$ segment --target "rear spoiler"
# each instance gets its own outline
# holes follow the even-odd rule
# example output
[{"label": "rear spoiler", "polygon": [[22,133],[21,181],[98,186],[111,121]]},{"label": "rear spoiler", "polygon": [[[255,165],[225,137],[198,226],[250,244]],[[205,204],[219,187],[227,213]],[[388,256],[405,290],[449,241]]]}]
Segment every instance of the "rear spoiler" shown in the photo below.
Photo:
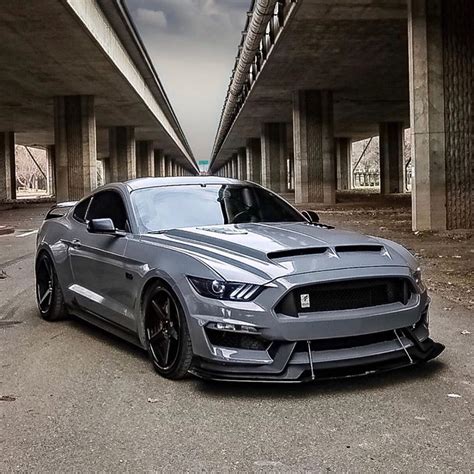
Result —
[{"label": "rear spoiler", "polygon": [[69,210],[76,205],[78,201],[71,201],[69,202],[64,202],[58,203],[51,208],[46,215],[45,220],[46,220],[63,217],[65,215],[66,215]]}]

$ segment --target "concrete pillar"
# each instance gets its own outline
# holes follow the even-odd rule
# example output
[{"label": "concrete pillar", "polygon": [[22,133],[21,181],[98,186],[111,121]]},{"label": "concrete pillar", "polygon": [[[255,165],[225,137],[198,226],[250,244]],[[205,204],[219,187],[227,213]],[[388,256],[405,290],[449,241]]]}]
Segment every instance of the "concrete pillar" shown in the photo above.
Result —
[{"label": "concrete pillar", "polygon": [[16,185],[15,152],[15,136],[14,132],[0,132],[0,201],[16,199]]},{"label": "concrete pillar", "polygon": [[243,180],[247,180],[247,165],[246,148],[241,148],[238,150],[237,159],[237,175],[238,179]]},{"label": "concrete pillar", "polygon": [[474,136],[472,125],[472,91],[474,64],[474,42],[471,35],[474,30],[474,2],[465,0],[408,0],[408,21],[410,104],[411,111],[412,157],[414,164],[414,174],[412,178],[412,225],[414,230],[440,230],[473,227],[472,203],[473,199],[473,163]]},{"label": "concrete pillar", "polygon": [[96,123],[93,96],[63,96],[55,98],[54,103],[55,146],[56,156],[56,197],[58,201],[78,200],[97,187]]},{"label": "concrete pillar", "polygon": [[352,153],[352,145],[351,138],[343,137],[339,137],[335,139],[336,164],[337,168],[337,190],[350,190],[352,186],[352,165],[351,161]]},{"label": "concrete pillar", "polygon": [[237,154],[234,154],[231,162],[232,166],[231,178],[238,179],[238,159]]},{"label": "concrete pillar", "polygon": [[262,179],[261,174],[261,163],[262,159],[261,154],[261,140],[257,138],[252,138],[247,141],[246,153],[247,161],[247,170],[248,180],[257,183],[261,183]]},{"label": "concrete pillar", "polygon": [[294,190],[294,151],[290,149],[289,153],[288,166],[289,184],[290,190]]},{"label": "concrete pillar", "polygon": [[298,91],[294,93],[293,108],[293,132],[295,163],[295,204],[315,203],[334,204],[336,199],[336,173],[334,147],[333,116],[333,102],[332,93],[328,91]]},{"label": "concrete pillar", "polygon": [[163,150],[159,149],[155,149],[154,152],[154,162],[155,176],[160,177],[165,177],[166,175],[166,167],[165,158],[163,152]]},{"label": "concrete pillar", "polygon": [[112,182],[121,182],[136,178],[136,152],[135,131],[134,127],[114,127],[109,129],[109,156],[111,171],[111,178]]},{"label": "concrete pillar", "polygon": [[173,163],[171,158],[167,156],[166,159],[166,176],[169,177],[173,176]]},{"label": "concrete pillar", "polygon": [[50,196],[54,196],[56,193],[55,179],[56,171],[56,166],[55,147],[54,145],[50,145],[46,147],[46,165],[47,187],[47,194]]},{"label": "concrete pillar", "polygon": [[137,141],[136,149],[137,149],[136,161],[137,171],[137,177],[153,177],[155,173],[154,164],[154,146],[153,141]]},{"label": "concrete pillar", "polygon": [[265,123],[262,125],[261,146],[261,157],[262,185],[271,189],[275,192],[285,192],[287,180],[287,161],[288,153],[286,123]]},{"label": "concrete pillar", "polygon": [[403,155],[404,145],[404,130],[403,123],[397,122],[379,123],[379,144],[380,166],[380,186],[381,194],[404,193],[404,159]]},{"label": "concrete pillar", "polygon": [[110,159],[111,158],[107,157],[103,159],[102,158],[102,162],[104,177],[103,175],[104,182],[105,184],[113,182],[112,180],[111,173],[111,166]]}]

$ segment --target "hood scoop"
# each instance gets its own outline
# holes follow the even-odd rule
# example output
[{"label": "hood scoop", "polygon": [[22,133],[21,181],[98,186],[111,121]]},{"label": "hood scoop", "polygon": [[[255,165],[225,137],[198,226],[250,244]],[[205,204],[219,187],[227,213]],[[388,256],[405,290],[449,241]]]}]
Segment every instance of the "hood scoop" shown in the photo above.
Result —
[{"label": "hood scoop", "polygon": [[270,259],[276,259],[292,257],[297,256],[311,255],[322,254],[328,251],[330,249],[327,247],[316,247],[312,248],[307,248],[293,249],[278,251],[271,252],[266,255]]},{"label": "hood scoop", "polygon": [[384,251],[384,246],[380,245],[367,245],[361,244],[363,245],[352,245],[336,246],[335,249],[336,253],[356,253],[371,252],[375,252],[379,253]]}]

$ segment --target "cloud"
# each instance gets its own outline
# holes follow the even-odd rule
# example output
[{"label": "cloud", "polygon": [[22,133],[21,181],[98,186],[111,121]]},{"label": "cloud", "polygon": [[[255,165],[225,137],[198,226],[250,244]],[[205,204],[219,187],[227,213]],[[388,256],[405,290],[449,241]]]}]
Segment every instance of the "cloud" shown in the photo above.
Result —
[{"label": "cloud", "polygon": [[164,12],[160,11],[156,11],[143,8],[138,8],[136,11],[136,21],[140,24],[144,26],[149,26],[155,28],[162,28],[162,29],[167,27],[167,20]]},{"label": "cloud", "polygon": [[196,159],[209,159],[226,92],[249,6],[251,0],[127,0],[127,5],[130,11],[172,104],[194,152]]}]

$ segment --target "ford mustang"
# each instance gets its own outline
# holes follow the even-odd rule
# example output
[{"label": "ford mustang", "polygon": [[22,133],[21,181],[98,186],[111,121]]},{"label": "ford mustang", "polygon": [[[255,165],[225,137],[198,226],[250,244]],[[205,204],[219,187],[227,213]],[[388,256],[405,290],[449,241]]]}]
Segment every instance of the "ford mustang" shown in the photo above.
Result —
[{"label": "ford mustang", "polygon": [[406,366],[434,359],[445,347],[429,338],[429,299],[417,262],[411,253],[399,244],[387,240],[333,228],[320,222],[314,210],[300,212],[274,193],[253,183],[217,177],[183,177],[179,178],[145,178],[103,186],[79,202],[58,204],[49,211],[38,234],[35,270],[37,301],[40,314],[46,321],[56,321],[68,315],[74,315],[130,341],[147,350],[157,373],[171,379],[180,379],[190,373],[203,378],[221,380],[299,382],[332,377],[358,375]]}]

